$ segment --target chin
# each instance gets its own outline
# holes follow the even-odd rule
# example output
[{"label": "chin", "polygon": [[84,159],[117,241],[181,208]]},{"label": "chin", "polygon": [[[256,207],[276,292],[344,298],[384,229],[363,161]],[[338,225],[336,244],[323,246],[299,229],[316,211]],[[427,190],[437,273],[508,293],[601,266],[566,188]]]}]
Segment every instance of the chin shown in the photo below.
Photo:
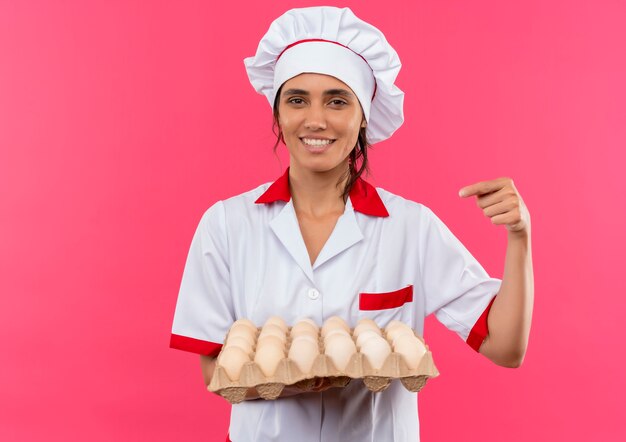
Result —
[{"label": "chin", "polygon": [[312,172],[319,172],[319,173],[332,171],[338,168],[347,168],[348,163],[347,160],[336,163],[322,160],[323,161],[307,161],[303,163],[298,163],[298,167],[302,169],[308,170]]}]

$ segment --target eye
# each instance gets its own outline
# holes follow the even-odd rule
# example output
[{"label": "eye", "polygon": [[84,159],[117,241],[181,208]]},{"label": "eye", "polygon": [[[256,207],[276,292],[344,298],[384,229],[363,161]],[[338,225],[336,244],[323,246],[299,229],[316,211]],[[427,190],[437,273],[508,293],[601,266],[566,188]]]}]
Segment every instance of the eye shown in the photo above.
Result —
[{"label": "eye", "polygon": [[347,103],[345,101],[337,99],[333,100],[332,99],[331,103],[337,103],[341,105],[347,105]]},{"label": "eye", "polygon": [[[303,100],[300,98],[293,98],[288,100],[288,103],[301,104],[302,104]],[[296,102],[297,101],[299,102]]]}]

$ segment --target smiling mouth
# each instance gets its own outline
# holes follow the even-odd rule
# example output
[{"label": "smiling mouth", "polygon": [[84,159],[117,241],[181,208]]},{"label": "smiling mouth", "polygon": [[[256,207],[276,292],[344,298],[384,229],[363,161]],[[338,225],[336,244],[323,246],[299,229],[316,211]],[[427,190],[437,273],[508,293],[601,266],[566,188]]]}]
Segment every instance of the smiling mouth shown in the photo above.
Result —
[{"label": "smiling mouth", "polygon": [[333,143],[337,140],[329,140],[331,139],[324,140],[314,139],[300,138],[300,139],[305,146],[310,147],[324,147]]}]

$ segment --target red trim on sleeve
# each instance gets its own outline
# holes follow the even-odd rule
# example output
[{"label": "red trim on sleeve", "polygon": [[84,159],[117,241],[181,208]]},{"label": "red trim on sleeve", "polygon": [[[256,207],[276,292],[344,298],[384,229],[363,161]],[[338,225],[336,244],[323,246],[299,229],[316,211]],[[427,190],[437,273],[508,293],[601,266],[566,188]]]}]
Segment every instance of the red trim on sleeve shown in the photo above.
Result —
[{"label": "red trim on sleeve", "polygon": [[191,352],[208,356],[217,356],[222,348],[222,344],[210,342],[180,335],[171,334],[170,343],[169,347],[172,348]]},{"label": "red trim on sleeve", "polygon": [[359,310],[376,310],[389,309],[399,307],[408,302],[412,302],[413,298],[413,285],[408,286],[396,291],[380,293],[360,293],[359,298]]},{"label": "red trim on sleeve", "polygon": [[227,435],[226,442],[231,442],[230,438],[229,437],[229,432]]},{"label": "red trim on sleeve", "polygon": [[488,323],[487,318],[492,305],[495,299],[495,295],[486,308],[476,322],[471,331],[466,341],[468,345],[474,349],[477,353],[479,350],[481,345],[488,334]]}]

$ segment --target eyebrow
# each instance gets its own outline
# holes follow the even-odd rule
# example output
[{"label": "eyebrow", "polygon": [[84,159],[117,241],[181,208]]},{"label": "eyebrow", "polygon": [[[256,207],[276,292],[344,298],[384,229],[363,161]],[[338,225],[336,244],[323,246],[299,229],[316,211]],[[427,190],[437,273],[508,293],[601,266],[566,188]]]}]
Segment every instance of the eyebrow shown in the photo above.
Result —
[{"label": "eyebrow", "polygon": [[[323,92],[323,96],[336,95],[344,96],[349,98],[353,98],[355,96],[347,90],[343,89],[330,89]],[[300,95],[308,96],[311,94],[307,91],[302,89],[296,89],[292,88],[287,90],[282,93],[283,96]]]}]

